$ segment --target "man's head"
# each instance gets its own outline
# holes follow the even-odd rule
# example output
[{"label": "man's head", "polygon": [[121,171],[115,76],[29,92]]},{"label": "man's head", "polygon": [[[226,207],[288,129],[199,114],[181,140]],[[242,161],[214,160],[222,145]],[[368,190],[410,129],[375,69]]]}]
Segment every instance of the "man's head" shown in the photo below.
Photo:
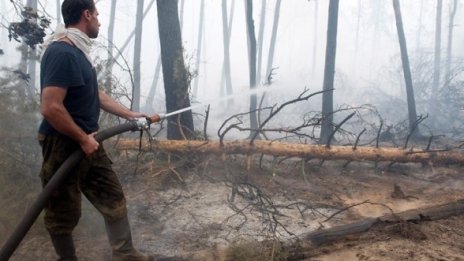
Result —
[{"label": "man's head", "polygon": [[95,38],[98,36],[99,28],[100,24],[98,20],[98,12],[96,8],[95,4],[93,0],[64,0],[61,7],[64,22],[66,27],[77,27],[91,38]]}]

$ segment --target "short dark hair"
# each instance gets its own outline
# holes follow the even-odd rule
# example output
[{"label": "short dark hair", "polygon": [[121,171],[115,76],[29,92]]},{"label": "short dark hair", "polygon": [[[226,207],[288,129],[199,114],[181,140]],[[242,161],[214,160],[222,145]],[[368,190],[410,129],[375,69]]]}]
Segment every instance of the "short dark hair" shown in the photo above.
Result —
[{"label": "short dark hair", "polygon": [[65,26],[77,24],[80,20],[82,12],[85,10],[89,10],[92,12],[96,10],[95,4],[93,0],[64,0],[61,6],[61,10]]}]

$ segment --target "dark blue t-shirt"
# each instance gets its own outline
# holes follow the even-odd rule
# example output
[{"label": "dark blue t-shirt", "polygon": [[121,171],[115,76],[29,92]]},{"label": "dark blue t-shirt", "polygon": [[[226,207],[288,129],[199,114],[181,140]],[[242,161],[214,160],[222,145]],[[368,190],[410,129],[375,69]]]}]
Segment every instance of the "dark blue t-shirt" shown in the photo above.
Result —
[{"label": "dark blue t-shirt", "polygon": [[[53,86],[66,88],[67,92],[64,101],[64,105],[77,125],[87,133],[91,133],[98,130],[98,124],[100,108],[96,71],[81,50],[65,42],[52,42],[44,54],[41,61],[41,70],[40,74],[41,90],[47,86]],[[55,135],[59,134],[45,118],[39,128],[39,132],[45,135]]]}]

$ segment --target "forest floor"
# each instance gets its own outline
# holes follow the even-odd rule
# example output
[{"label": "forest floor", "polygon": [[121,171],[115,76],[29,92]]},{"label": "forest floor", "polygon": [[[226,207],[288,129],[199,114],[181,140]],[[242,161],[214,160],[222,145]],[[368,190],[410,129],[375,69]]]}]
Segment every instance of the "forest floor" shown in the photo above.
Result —
[{"label": "forest floor", "polygon": [[[220,157],[214,156],[192,159],[169,164],[156,155],[143,154],[137,159],[135,154],[127,153],[111,157],[116,158],[114,166],[121,178],[126,193],[135,246],[143,251],[168,256],[182,257],[186,260],[270,260],[271,252],[276,260],[286,260],[288,252],[278,244],[268,244],[275,240],[291,244],[304,239],[297,236],[319,229],[350,223],[368,217],[377,217],[385,214],[445,203],[464,198],[464,181],[463,168],[459,166],[436,167],[417,164],[401,164],[353,162],[346,166],[343,161],[327,161],[320,165],[320,161],[312,160],[303,164],[301,160],[287,159],[280,161],[265,157],[261,162],[258,155],[251,159],[241,156],[227,157],[225,161]],[[387,225],[374,228],[362,234],[341,239],[331,243],[311,248],[304,260],[464,260],[464,221],[461,215],[437,221],[422,222],[413,226],[415,235],[400,233]],[[102,219],[88,202],[84,202],[82,218],[75,232],[75,240],[80,260],[109,260],[109,248]],[[55,254],[40,219],[34,226],[22,243],[11,260],[54,260]],[[13,229],[0,225],[0,246]]]}]

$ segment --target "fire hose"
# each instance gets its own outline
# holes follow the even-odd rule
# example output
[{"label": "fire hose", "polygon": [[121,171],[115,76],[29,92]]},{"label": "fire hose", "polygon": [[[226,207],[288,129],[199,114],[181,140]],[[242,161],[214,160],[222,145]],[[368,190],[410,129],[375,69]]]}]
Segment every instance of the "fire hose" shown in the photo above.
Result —
[{"label": "fire hose", "polygon": [[[0,261],[5,261],[9,259],[23,239],[39,215],[46,205],[53,192],[57,189],[67,176],[72,168],[76,166],[84,157],[84,152],[80,149],[72,153],[62,164],[44,188],[16,228],[3,246],[0,251]],[[101,142],[116,135],[129,131],[135,131],[147,129],[151,123],[157,122],[166,117],[166,115],[155,115],[152,117],[142,118],[101,131],[96,134],[95,139],[99,142]]]}]

